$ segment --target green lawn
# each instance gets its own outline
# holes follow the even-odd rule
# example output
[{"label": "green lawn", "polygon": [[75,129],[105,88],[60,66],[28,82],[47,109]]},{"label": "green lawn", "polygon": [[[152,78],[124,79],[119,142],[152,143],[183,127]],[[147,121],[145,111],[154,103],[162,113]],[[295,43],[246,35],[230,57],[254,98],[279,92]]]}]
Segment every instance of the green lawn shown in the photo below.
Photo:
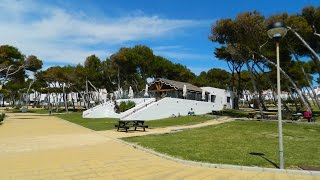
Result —
[{"label": "green lawn", "polygon": [[[30,108],[26,111],[29,113],[45,114],[49,114],[49,110],[48,109],[38,108]],[[19,108],[15,109],[17,108],[8,108],[4,111],[6,112],[15,113],[22,113],[21,109]]]},{"label": "green lawn", "polygon": [[93,130],[99,131],[106,130],[115,129],[115,124],[117,124],[118,119],[114,118],[93,118],[87,119],[89,118],[82,118],[82,112],[75,112],[77,113],[60,114],[55,116],[71,122],[82,126]]},{"label": "green lawn", "polygon": [[149,126],[151,128],[163,127],[181,125],[187,125],[199,123],[212,119],[214,119],[214,117],[213,116],[203,115],[200,115],[196,116],[183,116],[172,118],[167,118],[158,120],[146,121],[145,124]]},{"label": "green lawn", "polygon": [[[161,135],[154,135],[128,138],[124,138],[124,140],[135,143],[154,150],[163,153],[179,158],[196,161],[215,163],[252,166],[267,167],[275,167],[278,163],[278,147],[277,122],[240,121],[235,121],[229,123],[188,130],[177,133]],[[320,166],[320,125],[315,125],[293,124],[286,123],[283,125],[284,143],[284,150],[285,164],[286,168],[294,169],[301,165]]]},{"label": "green lawn", "polygon": [[[56,116],[65,120],[69,121],[73,123],[78,124],[87,128],[98,131],[106,130],[115,129],[115,125],[117,124],[118,119],[114,118],[92,118],[88,119],[82,118],[82,114],[81,112],[77,112],[75,113],[62,114],[56,115]],[[186,125],[204,122],[214,118],[211,116],[204,115],[200,115],[198,116],[184,116],[173,118],[168,118],[159,120],[149,121],[145,122],[145,124],[149,126],[149,128],[163,127],[179,125]]]}]

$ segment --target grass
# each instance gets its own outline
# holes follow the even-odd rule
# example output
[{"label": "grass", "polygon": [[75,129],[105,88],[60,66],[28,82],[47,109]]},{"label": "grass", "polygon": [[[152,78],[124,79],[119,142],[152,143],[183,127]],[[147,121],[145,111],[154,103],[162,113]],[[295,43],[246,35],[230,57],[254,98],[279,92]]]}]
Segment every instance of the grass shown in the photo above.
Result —
[{"label": "grass", "polygon": [[314,108],[312,112],[313,114],[313,120],[318,123],[320,122],[320,112],[319,108]]},{"label": "grass", "polygon": [[[94,130],[98,131],[115,129],[115,124],[117,124],[118,119],[116,118],[92,118],[88,119],[86,118],[82,118],[82,113],[80,112],[76,112],[74,113],[63,114],[55,115],[58,117],[71,122],[85,127]],[[200,115],[198,116],[184,116],[173,118],[168,118],[159,120],[147,121],[145,124],[149,126],[149,128],[163,127],[179,125],[186,125],[204,122],[213,118],[212,116]]]},{"label": "grass", "polygon": [[[277,167],[278,161],[278,147],[277,122],[238,121],[228,123],[183,131],[178,133],[161,135],[154,135],[128,138],[124,138],[125,141],[133,142],[156,151],[173,156],[178,158],[196,161],[215,163],[251,166],[268,167],[272,168]],[[283,126],[284,148],[284,155],[286,168],[295,169],[300,165],[320,166],[320,125],[297,124],[285,123]]]},{"label": "grass", "polygon": [[75,112],[73,113],[63,114],[55,115],[58,117],[71,122],[82,126],[93,130],[98,131],[106,130],[115,129],[115,124],[117,124],[118,119],[116,118],[92,118],[88,119],[86,118],[82,118],[82,112]]},{"label": "grass", "polygon": [[154,120],[145,122],[150,128],[164,127],[180,125],[187,125],[199,123],[212,119],[213,119],[213,116],[201,115],[197,115],[199,116],[183,116],[172,118],[167,118],[158,120]]},{"label": "grass", "polygon": [[[33,113],[44,114],[49,114],[49,110],[48,109],[38,108],[30,108],[26,111],[29,113]],[[15,113],[22,113],[21,109],[19,107],[18,109],[14,108],[9,108],[5,109],[6,112]]]}]

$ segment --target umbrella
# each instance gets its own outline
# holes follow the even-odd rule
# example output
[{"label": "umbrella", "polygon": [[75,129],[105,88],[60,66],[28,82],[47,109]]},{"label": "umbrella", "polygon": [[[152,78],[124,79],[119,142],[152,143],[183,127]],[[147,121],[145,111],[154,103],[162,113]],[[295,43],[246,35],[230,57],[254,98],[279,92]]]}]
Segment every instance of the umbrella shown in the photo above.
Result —
[{"label": "umbrella", "polygon": [[70,102],[72,101],[72,95],[73,94],[69,93],[67,95],[67,101]]},{"label": "umbrella", "polygon": [[144,96],[149,96],[148,93],[148,85],[146,84]]},{"label": "umbrella", "polygon": [[187,94],[187,88],[185,84],[183,87],[183,97],[186,98]]},{"label": "umbrella", "polygon": [[129,98],[133,98],[134,94],[131,86],[129,88],[129,92],[128,96]]},{"label": "umbrella", "polygon": [[113,93],[110,93],[110,99],[112,102],[113,98],[112,100],[113,96]]},{"label": "umbrella", "polygon": [[206,90],[202,89],[202,100],[205,100],[205,91]]},{"label": "umbrella", "polygon": [[100,92],[100,96],[101,100],[103,100],[105,103],[107,98],[107,94],[108,94],[106,89],[102,89]]}]

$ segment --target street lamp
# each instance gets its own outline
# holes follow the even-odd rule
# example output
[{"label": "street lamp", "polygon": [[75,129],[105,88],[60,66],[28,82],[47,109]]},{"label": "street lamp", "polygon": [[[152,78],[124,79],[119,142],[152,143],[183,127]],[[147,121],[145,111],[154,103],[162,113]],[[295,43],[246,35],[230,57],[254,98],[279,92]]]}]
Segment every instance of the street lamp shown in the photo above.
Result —
[{"label": "street lamp", "polygon": [[268,27],[268,29],[267,33],[270,38],[275,40],[276,42],[277,65],[277,90],[278,110],[278,126],[279,146],[279,155],[280,165],[280,169],[284,169],[284,164],[283,147],[283,143],[282,126],[282,122],[281,103],[281,97],[280,78],[280,69],[279,50],[279,40],[286,35],[287,31],[286,25],[280,22],[275,22]]}]

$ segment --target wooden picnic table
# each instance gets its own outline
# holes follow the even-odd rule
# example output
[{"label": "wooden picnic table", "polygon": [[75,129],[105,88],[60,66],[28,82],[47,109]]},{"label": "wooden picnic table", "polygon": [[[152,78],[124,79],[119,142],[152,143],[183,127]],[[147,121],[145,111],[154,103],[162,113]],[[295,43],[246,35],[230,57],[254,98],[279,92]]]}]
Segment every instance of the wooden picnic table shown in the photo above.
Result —
[{"label": "wooden picnic table", "polygon": [[114,126],[117,127],[117,131],[121,130],[119,129],[124,129],[127,133],[129,128],[130,130],[131,126],[136,132],[137,128],[143,128],[143,132],[144,131],[146,130],[144,129],[149,127],[143,123],[146,121],[142,120],[119,120],[117,125]]}]

